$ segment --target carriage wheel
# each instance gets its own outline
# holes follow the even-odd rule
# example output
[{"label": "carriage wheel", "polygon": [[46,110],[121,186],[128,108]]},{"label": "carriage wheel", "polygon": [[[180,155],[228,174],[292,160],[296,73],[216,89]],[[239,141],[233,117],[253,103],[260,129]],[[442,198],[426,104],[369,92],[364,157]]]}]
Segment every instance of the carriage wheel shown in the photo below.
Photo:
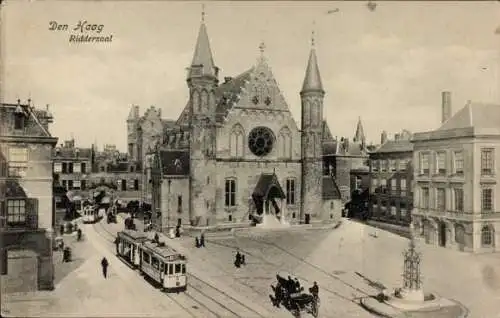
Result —
[{"label": "carriage wheel", "polygon": [[311,313],[313,316],[314,317],[318,317],[318,303],[316,299],[315,301],[313,301],[311,308]]}]

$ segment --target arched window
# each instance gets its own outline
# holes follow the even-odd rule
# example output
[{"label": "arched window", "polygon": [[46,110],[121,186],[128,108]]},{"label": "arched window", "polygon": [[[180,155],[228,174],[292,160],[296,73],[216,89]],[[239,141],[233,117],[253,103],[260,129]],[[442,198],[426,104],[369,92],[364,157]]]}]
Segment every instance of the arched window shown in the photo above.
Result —
[{"label": "arched window", "polygon": [[208,92],[205,90],[203,90],[201,94],[201,100],[200,102],[198,111],[202,111],[207,110],[208,100]]},{"label": "arched window", "polygon": [[283,127],[285,128],[282,128],[279,134],[279,146],[278,144],[279,150],[279,156],[283,158],[291,158],[292,154],[292,142],[291,133],[288,127]]},{"label": "arched window", "polygon": [[243,156],[244,150],[244,131],[241,125],[237,124],[233,126],[233,127],[230,134],[230,146],[229,144],[230,152],[230,156],[232,157],[239,158]]},{"label": "arched window", "polygon": [[200,96],[198,91],[194,90],[192,94],[192,102],[193,108],[196,112],[196,110],[200,111]]},{"label": "arched window", "polygon": [[492,246],[493,244],[493,232],[491,226],[487,225],[486,225],[482,227],[481,234],[481,243],[483,247]]}]

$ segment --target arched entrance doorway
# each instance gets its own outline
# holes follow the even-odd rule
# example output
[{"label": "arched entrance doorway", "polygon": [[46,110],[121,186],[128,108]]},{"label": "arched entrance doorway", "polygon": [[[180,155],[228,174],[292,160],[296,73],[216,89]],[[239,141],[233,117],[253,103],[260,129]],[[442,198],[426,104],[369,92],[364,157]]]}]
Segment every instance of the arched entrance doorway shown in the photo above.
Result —
[{"label": "arched entrance doorway", "polygon": [[441,221],[439,223],[439,246],[444,247],[446,246],[447,240],[447,227],[445,222]]},{"label": "arched entrance doorway", "polygon": [[282,202],[286,197],[275,174],[261,174],[252,195],[255,206],[255,214],[251,218],[257,223],[261,223],[264,215],[270,214],[280,218],[284,217],[286,213],[284,210],[285,206]]}]

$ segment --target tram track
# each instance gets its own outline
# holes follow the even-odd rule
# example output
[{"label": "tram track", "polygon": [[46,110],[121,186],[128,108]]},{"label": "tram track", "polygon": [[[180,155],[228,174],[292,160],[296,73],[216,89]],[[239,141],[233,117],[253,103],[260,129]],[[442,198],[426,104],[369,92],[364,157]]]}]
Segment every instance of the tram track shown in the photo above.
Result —
[{"label": "tram track", "polygon": [[[323,269],[317,265],[311,263],[307,261],[303,258],[280,246],[276,244],[267,242],[253,238],[244,236],[248,239],[257,243],[270,246],[275,248],[281,251],[304,264],[315,269],[315,270],[328,277],[339,282],[344,285],[365,296],[373,296],[373,294],[365,291],[343,280],[337,276]],[[243,249],[238,246],[230,244],[218,242],[207,238],[205,242],[225,247],[237,249],[244,253],[249,255],[256,259],[260,260],[267,264],[277,265],[263,258]],[[328,288],[323,285],[321,288],[324,291],[339,298],[357,305],[359,305],[359,300],[360,296],[352,298],[346,296],[337,291],[332,290]],[[254,290],[252,286],[242,281],[237,282],[248,287]],[[296,277],[306,282],[308,279],[301,277]],[[236,240],[238,236],[235,235],[234,237]]]},{"label": "tram track", "polygon": [[[215,286],[188,272],[187,276],[189,289],[181,294],[164,294],[170,299],[186,311],[193,317],[199,317],[190,309],[196,307],[192,305],[190,307],[189,306],[180,302],[186,303],[179,300],[185,297],[190,300],[203,308],[215,317],[228,317],[228,312],[230,316],[239,317],[265,317],[247,305],[225,292]],[[110,231],[100,222],[92,224],[92,225],[98,235],[111,245],[114,245],[115,234]],[[208,287],[209,290],[215,291],[217,296],[211,295],[206,291],[203,290],[203,285]],[[231,302],[239,309],[231,308],[223,302]],[[198,298],[206,299],[207,301],[203,302]],[[248,312],[242,316],[241,312]],[[197,283],[191,283],[194,279]],[[206,315],[201,316],[206,318]],[[220,312],[222,308],[223,313]]]}]

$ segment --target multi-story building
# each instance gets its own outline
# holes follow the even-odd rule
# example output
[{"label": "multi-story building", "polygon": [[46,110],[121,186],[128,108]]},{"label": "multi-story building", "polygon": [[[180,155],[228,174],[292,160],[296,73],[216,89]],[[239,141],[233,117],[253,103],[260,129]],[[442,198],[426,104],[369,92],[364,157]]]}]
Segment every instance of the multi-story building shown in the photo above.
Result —
[{"label": "multi-story building", "polygon": [[451,118],[451,93],[443,92],[442,126],[434,131],[418,133],[413,136],[415,169],[414,176],[416,182],[413,215],[414,228],[426,243],[471,252],[491,252],[500,250],[500,194],[499,190],[500,176],[500,160],[495,160],[500,150],[500,106],[488,104],[468,103]]},{"label": "multi-story building", "polygon": [[409,225],[411,221],[411,213],[413,206],[413,191],[412,187],[413,173],[412,165],[413,153],[413,146],[411,143],[411,133],[405,130],[400,133],[396,134],[393,140],[388,140],[386,131],[382,133],[380,147],[370,153],[370,204],[368,205],[370,218],[374,220],[401,225]]},{"label": "multi-story building", "polygon": [[35,109],[29,100],[27,104],[21,104],[19,99],[17,104],[8,104],[2,103],[0,107],[0,189],[1,237],[2,241],[1,256],[2,292],[10,291],[49,290],[53,288],[52,231],[54,222],[53,213],[53,176],[52,151],[57,142],[57,138],[51,136],[49,132],[49,125],[53,120],[48,108],[44,110]]},{"label": "multi-story building", "polygon": [[85,190],[89,185],[90,175],[92,167],[92,148],[83,148],[75,147],[75,141],[73,138],[72,140],[66,141],[62,144],[54,149],[53,153],[54,169],[54,173],[58,175],[60,185],[67,190]]},{"label": "multi-story building", "polygon": [[150,201],[150,193],[149,195],[143,191],[143,173],[140,161],[134,160],[130,160],[127,154],[120,153],[113,145],[105,145],[104,151],[100,152],[93,146],[95,154],[93,165],[93,172],[89,178],[90,184],[89,189],[92,190],[100,186],[105,186],[119,198],[125,201],[137,200],[144,201]]},{"label": "multi-story building", "polygon": [[[255,64],[235,77],[225,77],[223,82],[219,84],[219,68],[215,65],[205,23],[201,22],[192,62],[188,70],[187,82],[189,97],[179,117],[170,128],[164,128],[170,124],[159,119],[160,114],[152,109],[146,112],[146,121],[142,121],[142,127],[135,128],[138,111],[133,107],[129,124],[129,151],[136,155],[143,156],[157,147],[154,185],[153,194],[153,220],[158,228],[164,229],[174,224],[213,225],[220,223],[228,223],[266,220],[272,223],[287,220],[292,223],[298,222],[327,221],[338,219],[340,211],[335,203],[337,195],[324,191],[336,191],[331,176],[323,177],[323,101],[324,93],[315,48],[311,48],[301,91],[302,128],[298,127],[282,94],[264,53],[264,45],[259,46],[260,54]],[[137,136],[148,141],[136,150]],[[147,135],[144,126],[150,126]]]},{"label": "multi-story building", "polygon": [[350,201],[353,189],[352,185],[354,180],[363,179],[364,171],[368,166],[368,155],[366,143],[366,138],[364,134],[361,119],[359,119],[356,130],[355,136],[352,141],[345,137],[338,138],[338,137],[333,138],[325,122],[323,125],[323,175],[333,175],[340,190],[343,203]]}]

